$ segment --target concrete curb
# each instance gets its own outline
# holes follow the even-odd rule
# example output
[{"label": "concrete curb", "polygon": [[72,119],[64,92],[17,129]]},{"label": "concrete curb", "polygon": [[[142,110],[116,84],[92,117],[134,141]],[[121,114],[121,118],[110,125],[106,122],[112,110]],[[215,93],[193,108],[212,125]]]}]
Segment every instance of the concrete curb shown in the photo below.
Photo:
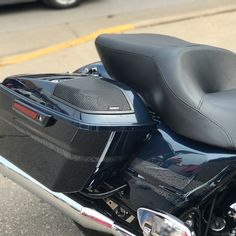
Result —
[{"label": "concrete curb", "polygon": [[57,52],[61,51],[65,49],[80,45],[96,39],[97,35],[109,33],[107,34],[123,33],[137,29],[140,29],[160,25],[169,24],[177,22],[189,20],[201,17],[207,17],[215,15],[220,14],[228,13],[236,11],[236,4],[232,4],[234,5],[230,5],[202,11],[193,12],[185,14],[177,15],[169,17],[165,17],[156,19],[151,19],[139,22],[131,23],[112,27],[98,30],[94,32],[87,35],[54,45],[44,48],[25,53],[4,57],[0,58],[0,67],[11,65],[18,64],[32,60],[38,58]]}]

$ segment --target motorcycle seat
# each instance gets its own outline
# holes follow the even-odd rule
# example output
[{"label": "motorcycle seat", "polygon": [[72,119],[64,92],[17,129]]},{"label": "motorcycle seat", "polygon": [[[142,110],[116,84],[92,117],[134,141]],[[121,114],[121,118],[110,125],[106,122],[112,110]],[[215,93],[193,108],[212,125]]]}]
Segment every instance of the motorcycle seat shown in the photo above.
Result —
[{"label": "motorcycle seat", "polygon": [[236,56],[233,52],[223,49],[215,47],[187,42],[183,40],[168,36],[149,34],[126,34],[122,35],[101,35],[96,40],[96,47],[103,63],[107,71],[111,77],[128,85],[136,90],[144,99],[150,108],[156,112],[167,125],[177,133],[191,139],[207,144],[214,145],[218,147],[232,150],[236,150]]}]

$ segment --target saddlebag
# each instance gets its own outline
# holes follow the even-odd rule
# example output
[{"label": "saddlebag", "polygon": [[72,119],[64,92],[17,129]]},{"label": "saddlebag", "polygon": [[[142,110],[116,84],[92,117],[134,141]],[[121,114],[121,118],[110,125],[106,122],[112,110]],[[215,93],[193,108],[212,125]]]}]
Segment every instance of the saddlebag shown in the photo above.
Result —
[{"label": "saddlebag", "polygon": [[124,85],[109,79],[104,79],[92,76],[84,76],[76,74],[56,74],[52,75],[27,75],[8,77],[0,86],[0,154],[31,176],[52,190],[60,192],[72,192],[81,190],[93,184],[100,183],[108,177],[124,163],[132,154],[137,146],[154,127],[152,120],[142,101],[136,93]]}]

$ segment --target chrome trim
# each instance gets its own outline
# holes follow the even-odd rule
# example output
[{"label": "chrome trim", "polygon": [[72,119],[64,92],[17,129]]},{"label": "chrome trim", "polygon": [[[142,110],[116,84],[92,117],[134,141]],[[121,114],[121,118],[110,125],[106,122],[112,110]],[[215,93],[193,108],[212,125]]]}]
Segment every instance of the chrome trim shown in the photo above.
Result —
[{"label": "chrome trim", "polygon": [[236,203],[232,203],[229,207],[228,216],[232,218],[233,218],[234,222],[236,219]]},{"label": "chrome trim", "polygon": [[97,169],[97,171],[104,160],[106,155],[108,151],[115,136],[116,132],[112,131],[114,132],[111,132],[110,136],[104,149],[98,162],[96,167]]},{"label": "chrome trim", "polygon": [[[172,235],[172,229],[175,233],[179,232],[177,230],[181,231],[181,234],[173,234],[174,235],[179,235],[192,236],[192,233],[188,227],[179,219],[174,216],[162,211],[155,211],[145,208],[139,208],[137,212],[138,219],[140,226],[141,227],[143,231],[143,235],[160,235],[160,233],[162,222],[164,222],[166,227],[167,226],[171,226],[165,221],[168,221],[171,225],[175,226],[171,228],[171,234],[165,231],[165,235],[168,236]],[[147,222],[152,228],[145,228]],[[145,214],[145,218],[141,218],[144,216]]]},{"label": "chrome trim", "polygon": [[111,234],[115,236],[134,236],[136,235],[130,232],[118,225],[116,225],[114,221],[106,216],[95,210],[82,205],[69,197],[62,193],[57,193],[50,190],[20,169],[0,155],[0,173],[12,180],[24,188],[28,190],[49,203],[70,217],[76,222],[86,228],[91,229],[102,232]]}]

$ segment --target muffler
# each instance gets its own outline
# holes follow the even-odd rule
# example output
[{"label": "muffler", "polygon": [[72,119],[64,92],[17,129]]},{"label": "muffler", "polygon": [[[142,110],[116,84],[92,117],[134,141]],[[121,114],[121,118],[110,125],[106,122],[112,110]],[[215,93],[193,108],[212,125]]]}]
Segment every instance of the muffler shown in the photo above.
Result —
[{"label": "muffler", "polygon": [[118,225],[111,219],[106,216],[95,210],[82,205],[78,202],[74,200],[66,195],[62,193],[53,192],[20,169],[10,162],[4,158],[5,157],[0,156],[0,173],[12,180],[21,186],[47,202],[57,208],[62,212],[67,215],[80,225],[86,228],[110,234],[117,236],[136,236],[122,227]]}]

